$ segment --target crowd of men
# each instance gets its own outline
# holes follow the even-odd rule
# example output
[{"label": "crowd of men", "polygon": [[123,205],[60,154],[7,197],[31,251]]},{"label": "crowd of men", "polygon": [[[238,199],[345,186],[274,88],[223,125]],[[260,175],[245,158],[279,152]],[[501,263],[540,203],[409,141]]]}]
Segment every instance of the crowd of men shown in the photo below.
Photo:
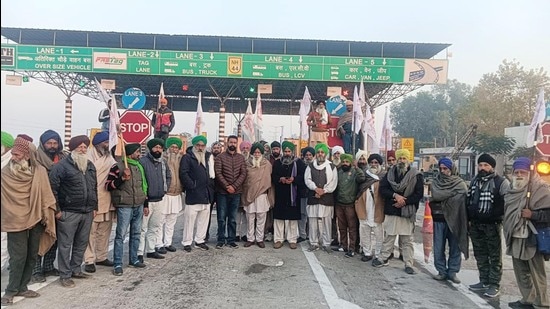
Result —
[{"label": "crowd of men", "polygon": [[[126,144],[122,157],[115,157],[109,146],[109,133],[103,130],[90,139],[83,135],[72,137],[65,151],[58,133],[49,130],[41,134],[37,148],[30,137],[21,133],[15,138],[2,131],[1,218],[3,248],[9,254],[9,281],[1,305],[12,304],[14,296],[39,297],[38,292],[27,289],[30,282],[43,282],[47,276],[59,276],[62,287],[75,287],[75,279],[86,279],[100,266],[111,267],[113,275],[122,276],[125,267],[146,268],[145,259],[164,259],[166,253],[178,250],[172,239],[177,216],[182,211],[183,220],[182,251],[208,250],[211,211],[215,204],[218,225],[215,249],[238,248],[241,239],[246,247],[266,248],[266,241],[272,241],[274,250],[287,245],[296,250],[298,242],[309,241],[308,251],[342,252],[348,259],[360,254],[360,260],[378,267],[387,266],[394,255],[396,241],[406,274],[415,274],[413,242],[417,209],[424,198],[424,182],[422,174],[411,163],[409,150],[388,151],[385,155],[359,150],[356,154],[346,153],[342,147],[329,148],[326,143],[317,141],[297,154],[296,147],[291,141],[277,142],[239,143],[237,136],[228,136],[224,146],[215,141],[208,150],[206,136],[195,136],[185,152],[180,137],[158,136],[148,141],[143,156],[141,144]],[[535,174],[530,175],[528,158],[517,158],[511,181],[495,173],[496,160],[486,153],[477,159],[478,173],[468,186],[458,175],[455,164],[449,158],[441,158],[438,163],[440,173],[433,181],[430,199],[434,221],[434,259],[437,272],[433,279],[461,283],[456,275],[460,270],[462,256],[468,259],[470,238],[479,272],[480,282],[468,287],[489,297],[498,297],[502,272],[501,234],[503,225],[507,252],[511,257],[522,298],[511,306],[549,307],[544,258],[531,241],[534,228],[550,226],[550,187]],[[109,240],[114,222],[116,226],[112,261],[109,258]],[[124,263],[124,239],[128,236],[128,264]],[[311,122],[325,122],[322,111]],[[8,258],[2,249],[2,268]],[[528,222],[533,229],[524,229]],[[527,201],[527,189],[532,193]],[[53,268],[56,257],[58,268]]]}]

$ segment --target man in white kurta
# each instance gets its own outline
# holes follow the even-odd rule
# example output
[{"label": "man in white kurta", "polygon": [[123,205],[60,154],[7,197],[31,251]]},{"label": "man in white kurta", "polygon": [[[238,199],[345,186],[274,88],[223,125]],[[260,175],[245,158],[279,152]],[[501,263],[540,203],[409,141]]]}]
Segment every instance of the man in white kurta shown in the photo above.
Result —
[{"label": "man in white kurta", "polygon": [[306,185],[310,191],[308,197],[307,210],[309,221],[309,230],[310,244],[309,251],[315,251],[319,249],[319,243],[321,240],[323,248],[327,253],[331,252],[330,244],[331,240],[331,221],[334,214],[334,200],[333,193],[337,186],[338,178],[336,167],[331,162],[327,160],[328,148],[326,144],[320,143],[315,146],[316,157],[313,163],[307,167],[304,176]]},{"label": "man in white kurta", "polygon": [[273,204],[273,194],[270,194],[271,186],[271,179],[272,167],[269,161],[263,156],[264,150],[263,144],[256,143],[251,146],[251,155],[246,162],[247,164],[247,177],[244,184],[241,199],[247,218],[247,240],[243,247],[250,247],[255,243],[261,248],[265,248],[264,239],[264,230],[266,221],[267,213]]}]

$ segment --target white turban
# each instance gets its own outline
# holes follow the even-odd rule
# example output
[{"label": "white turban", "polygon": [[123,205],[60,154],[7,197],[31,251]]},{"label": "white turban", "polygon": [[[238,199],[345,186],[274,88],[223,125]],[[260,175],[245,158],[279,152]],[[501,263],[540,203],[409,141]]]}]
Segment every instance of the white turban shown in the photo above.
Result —
[{"label": "white turban", "polygon": [[339,154],[344,154],[345,152],[342,146],[334,146],[332,149],[332,155],[333,155],[337,152],[341,153]]},{"label": "white turban", "polygon": [[364,157],[366,161],[367,160],[369,156],[368,152],[363,150],[358,150],[358,151],[355,156],[355,158],[357,161],[362,157]]}]

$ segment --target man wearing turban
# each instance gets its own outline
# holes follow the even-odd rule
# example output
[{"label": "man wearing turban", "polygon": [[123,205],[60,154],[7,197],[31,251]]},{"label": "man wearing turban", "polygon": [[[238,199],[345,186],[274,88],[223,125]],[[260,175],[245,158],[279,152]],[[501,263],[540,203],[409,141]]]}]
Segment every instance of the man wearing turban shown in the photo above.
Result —
[{"label": "man wearing turban", "polygon": [[388,170],[391,166],[395,165],[396,161],[396,157],[395,152],[394,150],[388,150],[386,153],[387,168]]},{"label": "man wearing turban", "polygon": [[210,250],[205,241],[210,214],[210,207],[214,199],[214,180],[215,176],[214,169],[214,159],[212,154],[206,150],[207,141],[206,137],[200,135],[192,138],[192,146],[187,149],[186,154],[181,161],[179,172],[179,177],[186,192],[185,197],[186,205],[183,212],[183,236],[182,243],[186,252],[192,251],[191,246],[194,240],[196,248],[203,250]]},{"label": "man wearing turban", "polygon": [[[63,144],[60,135],[56,132],[52,130],[46,130],[40,137],[40,144],[37,151],[37,163],[44,167],[49,173],[53,165],[56,164],[66,157],[67,155],[63,150]],[[47,276],[59,276],[59,271],[53,266],[57,255],[57,242],[55,242],[47,253],[43,257],[38,255],[36,264],[33,270],[33,275],[32,282],[45,282]]]},{"label": "man wearing turban", "polygon": [[309,140],[310,140],[309,144],[313,147],[319,143],[327,143],[328,139],[328,130],[330,123],[330,116],[326,108],[324,100],[319,100],[314,104],[314,109],[309,114],[307,118],[307,123],[310,128]]},{"label": "man wearing turban", "polygon": [[242,188],[246,178],[247,172],[245,160],[242,154],[237,153],[237,148],[238,138],[231,134],[227,139],[227,147],[226,151],[217,156],[215,160],[215,174],[217,198],[217,209],[218,231],[216,248],[220,249],[227,245],[232,248],[239,248],[235,242],[236,230],[236,217],[241,198]]},{"label": "man wearing turban", "polygon": [[541,231],[550,226],[550,186],[536,173],[530,174],[531,159],[524,157],[519,157],[513,162],[512,187],[504,197],[505,202],[504,227],[504,232],[507,255],[512,256],[512,263],[515,276],[522,298],[516,302],[508,303],[511,308],[524,308],[530,306],[536,308],[548,308],[550,304],[548,296],[548,284],[544,261],[544,254],[539,251],[533,241],[535,231]]},{"label": "man wearing turban", "polygon": [[111,267],[114,265],[112,261],[108,259],[109,243],[113,221],[115,217],[114,213],[115,209],[112,204],[110,192],[105,187],[105,183],[110,170],[113,165],[116,161],[113,157],[109,148],[109,135],[107,131],[102,131],[95,134],[92,140],[93,147],[88,151],[88,159],[92,162],[96,169],[98,202],[98,209],[95,216],[94,216],[90,232],[89,241],[84,257],[85,265],[84,270],[93,274],[96,270],[96,265]]},{"label": "man wearing turban", "polygon": [[363,171],[353,165],[353,156],[345,153],[340,156],[341,161],[341,165],[338,169],[338,184],[336,190],[336,202],[335,209],[340,237],[339,242],[339,247],[335,250],[340,251],[344,251],[346,257],[350,258],[355,255],[358,228],[357,223],[358,220],[354,206],[359,185],[365,181],[365,175]]},{"label": "man wearing turban", "polygon": [[14,296],[19,296],[32,298],[40,296],[37,292],[27,289],[38,254],[44,254],[55,241],[56,233],[54,213],[56,201],[51,189],[47,172],[44,168],[36,163],[36,147],[27,139],[19,135],[13,142],[12,157],[9,162],[1,171],[1,231],[8,233],[7,248],[9,255],[9,278],[5,293],[1,300],[2,305],[12,305]]},{"label": "man wearing turban", "polygon": [[161,235],[161,230],[164,217],[165,207],[164,197],[171,184],[172,175],[163,156],[165,140],[158,138],[154,138],[147,142],[148,153],[140,158],[139,162],[143,168],[148,185],[147,196],[147,202],[148,214],[145,214],[142,222],[140,244],[138,251],[138,256],[146,255],[147,258],[160,259],[164,259],[164,255],[167,251],[163,247],[159,247],[159,235]]},{"label": "man wearing turban", "polygon": [[81,268],[88,243],[92,222],[98,208],[97,176],[95,166],[88,159],[87,152],[90,142],[89,138],[85,135],[72,137],[68,144],[70,153],[67,157],[52,166],[49,177],[53,193],[56,198],[58,208],[56,213],[58,237],[58,262],[60,277],[60,282],[63,287],[74,287],[75,283],[71,278],[85,279],[91,276],[82,272]]},{"label": "man wearing turban", "polygon": [[303,172],[305,169],[305,165],[302,160],[297,159],[294,154],[295,146],[291,141],[284,141],[282,144],[283,155],[280,160],[275,161],[273,166],[272,179],[275,190],[275,204],[273,209],[274,227],[274,248],[278,249],[282,247],[285,240],[287,240],[291,249],[297,249],[298,227],[298,221],[301,220],[300,202],[298,192],[298,188],[299,184],[303,183]]},{"label": "man wearing turban", "polygon": [[[360,138],[359,134],[354,134],[354,127],[353,120],[354,116],[353,109],[353,101],[347,99],[346,104],[346,112],[342,114],[339,118],[336,130],[337,135],[342,139],[344,147],[344,151],[341,153],[353,153],[353,137],[355,137],[355,149],[359,148],[360,142]],[[355,124],[355,126],[361,126],[361,124]]]},{"label": "man wearing turban", "polygon": [[380,193],[380,180],[385,174],[381,168],[382,160],[380,156],[375,154],[368,155],[368,151],[360,150],[356,154],[357,165],[365,174],[366,180],[360,184],[356,198],[355,205],[355,209],[359,222],[359,233],[360,245],[363,250],[363,255],[361,259],[364,263],[373,259],[373,257],[380,257],[384,235],[383,225],[384,219],[384,201]]},{"label": "man wearing turban", "polygon": [[[467,194],[467,185],[460,177],[451,159],[444,157],[438,161],[439,168],[439,172],[432,182],[431,189],[430,205],[434,225],[433,242],[434,264],[438,273],[433,279],[442,280],[447,279],[459,285],[460,281],[457,277],[457,273],[460,271],[461,263],[461,251],[467,260],[469,256],[468,224],[466,210],[464,206]],[[447,261],[446,254],[446,246],[448,242],[448,248],[449,256]]]},{"label": "man wearing turban", "polygon": [[122,261],[124,253],[124,241],[128,233],[130,234],[128,243],[129,249],[129,265],[138,268],[144,268],[143,256],[139,257],[138,252],[140,241],[141,227],[144,214],[149,214],[148,208],[143,208],[147,198],[148,184],[144,173],[144,169],[139,160],[141,156],[141,145],[137,143],[126,144],[124,148],[125,151],[127,167],[121,158],[111,167],[105,186],[111,193],[113,205],[116,209],[116,214],[117,222],[113,253],[113,274],[120,277],[123,273]]},{"label": "man wearing turban", "polygon": [[331,241],[332,227],[331,221],[334,214],[334,198],[333,193],[338,185],[338,175],[336,167],[327,159],[329,152],[328,146],[323,143],[315,145],[316,156],[314,161],[306,169],[304,177],[305,183],[309,190],[307,211],[309,222],[309,232],[310,244],[309,251],[314,251],[319,250],[319,243],[321,242],[324,250],[328,253],[331,253],[330,245]]},{"label": "man wearing turban", "polygon": [[[10,162],[11,158],[11,148],[13,147],[14,139],[12,135],[6,132],[1,131],[1,168],[3,168]],[[1,231],[1,269],[3,270],[7,263],[9,258],[7,247],[7,233]]]},{"label": "man wearing turban", "polygon": [[174,229],[178,215],[183,210],[182,189],[182,185],[178,175],[179,175],[180,163],[182,156],[182,149],[183,143],[180,137],[168,137],[165,144],[167,150],[164,158],[170,171],[170,174],[173,175],[167,192],[163,199],[165,206],[163,214],[163,218],[162,225],[157,236],[157,247],[159,252],[175,252],[176,248],[172,244]]},{"label": "man wearing turban", "polygon": [[274,197],[271,182],[272,167],[268,160],[263,156],[264,148],[260,143],[254,143],[251,147],[251,156],[247,161],[247,176],[243,188],[241,202],[244,206],[247,218],[247,231],[245,247],[250,247],[255,243],[261,248],[265,248],[264,237],[264,229],[268,210],[270,209],[274,202]]},{"label": "man wearing turban", "polygon": [[[298,185],[298,189],[300,198],[301,219],[298,224],[299,238],[298,236],[297,242],[299,243],[308,239],[307,222],[308,224],[307,207],[307,201],[309,190],[304,183]],[[313,162],[315,155],[315,149],[312,147],[306,147],[302,149],[302,160],[304,164],[303,174],[305,174],[305,168]]]},{"label": "man wearing turban", "polygon": [[410,152],[406,149],[400,149],[396,153],[398,164],[390,168],[390,169],[381,181],[379,190],[385,201],[384,208],[385,217],[384,228],[386,234],[383,244],[382,251],[379,257],[373,260],[372,264],[375,268],[388,265],[390,256],[393,251],[396,238],[399,235],[403,245],[403,260],[405,264],[405,272],[412,275],[416,273],[413,267],[414,261],[413,237],[416,215],[420,201],[423,197],[424,189],[423,175],[414,167],[409,164]]},{"label": "man wearing turban", "polygon": [[488,154],[484,153],[478,159],[478,173],[471,182],[469,188],[466,203],[470,225],[469,233],[479,273],[480,282],[469,286],[470,290],[481,292],[487,297],[494,298],[500,294],[500,283],[502,276],[502,255],[501,240],[502,221],[504,214],[504,197],[510,189],[510,182],[505,178],[499,175],[495,172],[496,160]]},{"label": "man wearing turban", "polygon": [[158,109],[153,115],[151,120],[151,124],[154,128],[154,137],[159,139],[166,140],[173,129],[175,125],[175,119],[173,111],[167,107],[168,102],[166,98],[164,97],[159,99],[160,106]]}]

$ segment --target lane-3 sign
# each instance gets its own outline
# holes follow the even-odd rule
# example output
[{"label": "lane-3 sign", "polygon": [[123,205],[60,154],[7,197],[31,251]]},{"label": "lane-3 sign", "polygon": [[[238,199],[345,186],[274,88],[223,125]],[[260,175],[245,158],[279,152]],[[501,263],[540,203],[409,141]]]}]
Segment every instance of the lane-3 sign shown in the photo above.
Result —
[{"label": "lane-3 sign", "polygon": [[2,70],[60,71],[173,76],[220,77],[260,79],[325,81],[346,82],[394,83],[443,84],[447,82],[448,60],[363,57],[349,57],[235,53],[215,52],[177,51],[75,47],[2,44]]}]

